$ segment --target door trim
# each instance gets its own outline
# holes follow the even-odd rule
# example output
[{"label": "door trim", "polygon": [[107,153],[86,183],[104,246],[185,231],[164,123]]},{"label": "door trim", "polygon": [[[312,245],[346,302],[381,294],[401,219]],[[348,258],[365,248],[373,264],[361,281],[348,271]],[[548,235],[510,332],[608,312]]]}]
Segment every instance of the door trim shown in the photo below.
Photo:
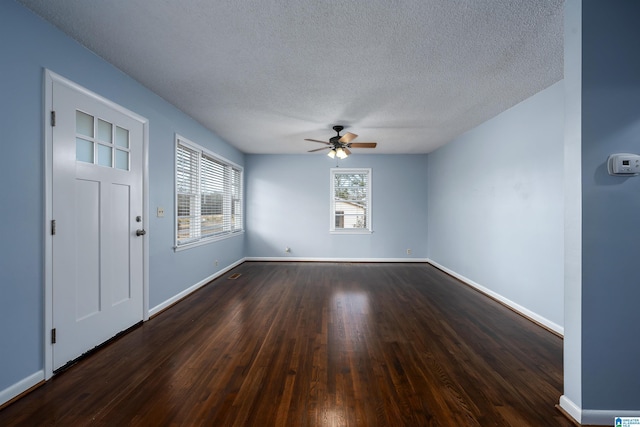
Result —
[{"label": "door trim", "polygon": [[[51,233],[52,207],[53,147],[53,130],[51,124],[51,113],[53,105],[53,86],[54,82],[68,87],[109,106],[109,107],[138,121],[143,125],[143,184],[142,188],[144,228],[149,230],[149,217],[148,196],[149,192],[148,171],[149,120],[59,75],[48,69],[44,69],[43,100],[44,98],[43,113],[44,154],[44,183],[45,187],[44,196],[44,205],[45,211],[43,228],[44,236],[44,300],[43,312],[44,316],[43,333],[44,365],[45,381],[53,377],[53,350],[50,336],[53,325],[53,306],[52,253],[53,245]],[[149,239],[145,238],[143,242],[143,321],[147,321],[149,317]]]}]

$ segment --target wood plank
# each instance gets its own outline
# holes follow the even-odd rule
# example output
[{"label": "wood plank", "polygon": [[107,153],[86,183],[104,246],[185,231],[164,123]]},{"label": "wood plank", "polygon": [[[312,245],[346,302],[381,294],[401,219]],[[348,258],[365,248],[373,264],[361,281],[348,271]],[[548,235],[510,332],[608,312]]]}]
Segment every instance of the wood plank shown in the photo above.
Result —
[{"label": "wood plank", "polygon": [[141,326],[118,339],[39,388],[0,411],[0,425],[86,425],[357,426],[574,426],[555,407],[562,392],[562,339],[427,264],[247,262],[232,270],[240,275],[236,280],[218,279]]}]

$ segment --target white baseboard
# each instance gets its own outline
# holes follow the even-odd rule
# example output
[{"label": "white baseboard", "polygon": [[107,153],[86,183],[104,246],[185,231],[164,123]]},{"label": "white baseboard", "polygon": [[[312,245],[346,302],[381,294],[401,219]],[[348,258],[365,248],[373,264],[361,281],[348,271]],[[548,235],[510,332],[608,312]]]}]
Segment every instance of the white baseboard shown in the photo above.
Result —
[{"label": "white baseboard", "polygon": [[424,263],[428,262],[428,258],[335,258],[313,257],[298,257],[284,256],[282,257],[246,257],[245,261],[278,261],[307,262],[361,262],[382,263],[386,262],[403,263]]},{"label": "white baseboard", "polygon": [[243,258],[209,276],[197,283],[179,293],[149,310],[149,316],[153,316],[179,301],[213,280],[219,277],[244,262],[246,258]]},{"label": "white baseboard", "polygon": [[8,387],[0,392],[0,405],[1,405],[21,394],[45,379],[44,370],[41,370]]},{"label": "white baseboard", "polygon": [[640,418],[640,410],[633,411],[625,410],[627,411],[604,410],[582,410],[582,420],[581,424],[588,425],[594,425],[613,426],[615,418],[620,417]]},{"label": "white baseboard", "polygon": [[582,412],[581,408],[568,398],[564,395],[562,395],[559,401],[559,405],[567,414],[573,418],[576,422],[581,423],[582,417]]},{"label": "white baseboard", "polygon": [[633,411],[627,410],[592,410],[586,409],[584,410],[564,395],[560,397],[559,406],[579,424],[588,425],[594,425],[613,426],[615,418],[622,417],[640,418],[640,410]]},{"label": "white baseboard", "polygon": [[564,336],[564,328],[561,326],[539,315],[493,291],[457,273],[443,266],[432,260],[428,259],[427,262],[435,267],[456,278],[485,294],[493,298],[509,307],[515,311],[553,331],[562,336]]}]

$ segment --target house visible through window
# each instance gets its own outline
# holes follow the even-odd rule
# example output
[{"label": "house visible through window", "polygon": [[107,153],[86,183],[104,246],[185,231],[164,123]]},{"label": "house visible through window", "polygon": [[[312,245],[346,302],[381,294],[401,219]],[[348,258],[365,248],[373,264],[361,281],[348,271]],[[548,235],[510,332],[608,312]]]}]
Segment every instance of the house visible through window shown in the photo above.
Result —
[{"label": "house visible through window", "polygon": [[344,211],[335,211],[335,228],[337,229],[344,228]]},{"label": "house visible through window", "polygon": [[223,238],[243,230],[242,199],[242,186],[243,172],[242,168],[207,151],[201,147],[176,135],[176,247],[182,247],[193,244]]},{"label": "house visible through window", "polygon": [[371,232],[371,212],[370,208],[371,198],[371,169],[353,169],[331,168],[331,223],[330,231],[338,233],[366,233]]}]

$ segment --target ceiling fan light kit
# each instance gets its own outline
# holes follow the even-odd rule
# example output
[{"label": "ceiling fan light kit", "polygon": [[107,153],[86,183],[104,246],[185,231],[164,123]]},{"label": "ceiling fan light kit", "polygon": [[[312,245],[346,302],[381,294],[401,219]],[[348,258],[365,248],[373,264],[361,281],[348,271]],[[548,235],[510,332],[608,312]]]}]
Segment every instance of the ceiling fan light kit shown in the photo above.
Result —
[{"label": "ceiling fan light kit", "polygon": [[310,150],[307,152],[314,152],[329,149],[328,157],[333,158],[337,157],[340,159],[346,159],[351,153],[350,148],[375,148],[378,144],[375,142],[356,143],[352,142],[358,135],[348,132],[344,135],[340,137],[340,133],[345,127],[336,124],[333,129],[338,134],[330,139],[329,142],[313,139],[304,139],[307,141],[315,142],[324,144],[327,146],[317,149]]},{"label": "ceiling fan light kit", "polygon": [[336,156],[340,159],[344,159],[349,156],[348,155],[345,150],[341,147],[334,151],[336,151]]}]

